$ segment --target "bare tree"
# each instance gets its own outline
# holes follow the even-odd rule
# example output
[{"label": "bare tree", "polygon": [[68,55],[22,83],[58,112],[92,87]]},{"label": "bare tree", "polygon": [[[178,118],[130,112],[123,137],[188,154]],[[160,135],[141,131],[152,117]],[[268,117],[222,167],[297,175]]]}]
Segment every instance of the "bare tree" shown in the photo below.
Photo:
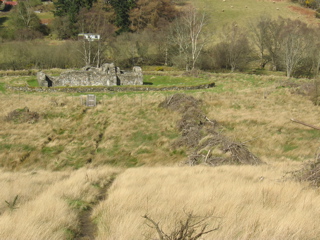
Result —
[{"label": "bare tree", "polygon": [[34,27],[35,24],[39,25],[39,19],[36,15],[31,7],[30,3],[28,0],[26,1],[20,1],[17,8],[18,17],[20,18],[22,22],[25,27],[30,28]]},{"label": "bare tree", "polygon": [[112,38],[112,34],[114,33],[114,29],[108,22],[108,13],[102,10],[102,6],[98,6],[89,10],[87,9],[82,9],[80,12],[78,22],[77,24],[82,33],[95,33],[92,34],[100,37],[92,39],[87,38],[83,38],[81,44],[81,49],[80,51],[83,57],[83,60],[86,66],[90,66],[94,64],[98,67],[104,63],[105,56],[104,52],[105,52],[108,45],[108,40]]},{"label": "bare tree", "polygon": [[192,71],[195,67],[198,59],[206,43],[208,38],[204,37],[204,29],[207,24],[208,20],[207,15],[203,12],[198,11],[195,7],[189,7],[182,15],[173,25],[171,33],[171,37],[172,43],[177,45],[179,50],[179,55],[184,57],[186,68],[188,71],[190,66]]},{"label": "bare tree", "polygon": [[270,61],[270,57],[267,54],[267,47],[268,31],[269,25],[272,21],[269,15],[260,15],[258,19],[254,19],[249,22],[248,25],[252,37],[251,38],[253,42],[256,46],[258,50],[258,54],[260,59],[260,68],[264,68],[266,64]]},{"label": "bare tree", "polygon": [[249,60],[249,56],[251,51],[248,40],[246,31],[240,27],[235,23],[230,24],[232,25],[225,26],[222,32],[221,37],[221,42],[216,45],[216,50],[218,54],[225,62],[226,67],[230,67],[232,73],[238,68],[245,66]]},{"label": "bare tree", "polygon": [[294,72],[298,67],[299,65],[304,63],[304,62],[308,56],[308,51],[311,45],[309,40],[311,39],[312,35],[312,31],[308,28],[306,24],[298,20],[293,20],[287,19],[285,22],[285,26],[282,31],[283,47],[283,53],[284,61],[286,68],[287,77],[291,77]]},{"label": "bare tree", "polygon": [[319,76],[320,64],[320,34],[319,30],[320,30],[319,28],[314,31],[314,38],[315,44],[314,44],[312,49],[311,50],[313,57],[313,64],[315,78]]},{"label": "bare tree", "polygon": [[281,59],[280,54],[282,39],[282,32],[284,24],[285,24],[284,19],[279,17],[277,20],[273,20],[266,25],[265,39],[264,43],[272,62],[272,69],[276,71],[280,69],[281,63]]},{"label": "bare tree", "polygon": [[182,63],[185,67],[186,71],[189,70],[189,57],[188,53],[190,47],[189,38],[186,26],[182,20],[183,19],[179,18],[171,25],[170,41],[172,45],[178,49],[177,51],[178,55],[175,57],[179,57],[179,58],[182,62]]},{"label": "bare tree", "polygon": [[306,55],[311,58],[312,70],[313,75],[316,79],[319,76],[320,70],[320,28],[318,25],[317,27],[310,28],[311,34],[309,34],[308,39],[309,44]]},{"label": "bare tree", "polygon": [[206,25],[208,20],[206,15],[204,12],[200,12],[196,9],[192,7],[190,7],[185,13],[182,17],[184,22],[185,22],[189,35],[189,39],[191,46],[191,59],[192,71],[195,67],[195,65],[201,52],[203,48],[206,43],[206,39],[203,36],[203,32],[204,28]]},{"label": "bare tree", "polygon": [[199,239],[204,235],[217,230],[221,227],[218,225],[217,227],[207,230],[208,224],[205,222],[212,216],[198,217],[194,215],[192,214],[194,213],[187,213],[187,217],[185,221],[180,221],[178,226],[170,233],[165,233],[157,222],[151,218],[147,215],[142,216],[147,220],[147,225],[150,227],[155,229],[158,235],[159,239],[160,240],[195,240]]}]

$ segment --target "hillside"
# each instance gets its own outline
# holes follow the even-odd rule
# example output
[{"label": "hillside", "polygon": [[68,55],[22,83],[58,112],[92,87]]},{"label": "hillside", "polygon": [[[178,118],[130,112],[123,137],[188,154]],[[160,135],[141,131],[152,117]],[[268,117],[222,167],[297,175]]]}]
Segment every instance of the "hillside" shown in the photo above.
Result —
[{"label": "hillside", "polygon": [[265,14],[272,16],[274,18],[280,17],[287,18],[298,19],[312,25],[316,25],[320,23],[319,19],[315,18],[315,11],[310,9],[304,8],[297,4],[295,4],[286,0],[248,0],[244,1],[238,0],[219,0],[215,1],[205,0],[195,0],[190,3],[205,11],[210,15],[211,19],[211,26],[214,31],[215,28],[219,29],[226,24],[230,23],[235,22],[243,26],[247,26],[249,21],[253,21],[259,17],[260,15]]},{"label": "hillside", "polygon": [[[0,209],[0,239],[119,239],[123,240],[142,239],[152,240],[158,237],[156,232],[142,216],[146,215],[158,223],[165,233],[173,232],[179,220],[185,221],[187,214],[192,213],[199,218],[206,217],[204,224],[208,224],[208,230],[218,228],[202,239],[316,239],[319,234],[319,193],[306,182],[299,182],[293,176],[308,160],[312,160],[318,149],[320,131],[291,122],[290,117],[318,126],[319,109],[305,96],[294,94],[298,88],[294,83],[307,83],[311,80],[302,79],[289,82],[282,76],[262,76],[243,74],[206,74],[206,78],[194,78],[193,81],[216,81],[217,88],[183,92],[202,101],[202,110],[211,121],[216,121],[220,127],[220,133],[245,144],[252,152],[266,163],[258,166],[242,165],[208,167],[204,164],[192,167],[184,164],[190,151],[189,147],[175,147],[175,143],[181,136],[178,127],[181,115],[158,105],[163,102],[168,103],[175,92],[152,92],[104,93],[98,94],[98,107],[86,108],[80,104],[79,94],[53,93],[35,93],[11,92],[3,88],[0,97],[2,110],[0,139],[2,167],[0,181],[2,187]],[[165,84],[182,83],[183,79],[188,80],[180,71],[165,79],[166,73],[155,72],[145,78],[150,82]],[[36,112],[41,117],[36,121],[22,122],[21,118],[5,119],[15,109],[29,107],[29,113]],[[32,77],[1,77],[6,84],[21,85],[33,83]]]},{"label": "hillside", "polygon": [[[1,239],[76,239],[80,238],[99,239],[155,239],[156,233],[142,217],[146,214],[160,224],[164,232],[171,233],[180,218],[183,222],[189,212],[199,217],[205,217],[208,229],[217,228],[203,239],[313,239],[319,235],[318,221],[319,195],[308,183],[298,182],[293,173],[302,168],[305,163],[313,159],[318,149],[320,131],[289,121],[294,118],[317,126],[320,117],[318,109],[306,96],[294,94],[298,89],[296,84],[311,82],[306,79],[288,81],[282,76],[263,76],[243,74],[207,74],[198,81],[215,81],[217,87],[204,90],[184,91],[187,95],[201,101],[201,109],[210,121],[218,124],[220,134],[243,144],[266,164],[256,166],[242,165],[208,167],[204,161],[200,166],[190,167],[187,161],[194,148],[177,144],[183,135],[179,130],[180,113],[158,106],[163,102],[168,105],[174,92],[97,93],[98,107],[88,108],[81,105],[79,94],[53,93],[10,92],[1,85],[0,105],[2,109],[0,140],[1,173],[0,216]],[[155,72],[147,78],[150,83],[165,84],[180,83],[186,78],[182,72],[175,72],[175,76],[164,78],[168,73]],[[34,84],[34,77],[2,77],[2,83],[14,85]],[[211,152],[211,156],[221,156],[222,151],[217,148]]]},{"label": "hillside", "polygon": [[[178,122],[181,117],[178,113],[159,107],[160,103],[169,99],[174,92],[153,92],[119,93],[97,94],[99,105],[94,108],[81,107],[79,95],[72,95],[64,93],[52,93],[48,94],[34,93],[12,93],[0,94],[3,112],[1,138],[1,166],[8,169],[23,168],[33,169],[38,168],[54,169],[79,168],[87,164],[95,166],[103,164],[109,164],[117,166],[129,166],[176,164],[185,159],[190,149],[184,146],[173,147],[180,135],[178,127]],[[202,83],[206,82],[215,82],[217,87],[205,90],[185,91],[203,102],[204,114],[210,119],[217,121],[225,135],[234,140],[248,143],[250,150],[264,161],[270,161],[285,159],[300,161],[312,159],[317,149],[317,144],[320,134],[317,130],[311,129],[290,122],[291,118],[298,119],[316,126],[319,116],[317,108],[308,98],[298,95],[292,95],[290,89],[279,87],[284,78],[272,76],[261,76],[241,74],[207,74],[206,78],[197,80]],[[40,116],[34,120],[25,119],[11,113],[15,110],[23,112],[26,107]],[[28,78],[21,78],[6,77],[11,84],[23,85]],[[171,79],[161,80],[170,82],[179,80],[179,77]],[[156,82],[159,77],[146,77]],[[180,79],[188,79],[181,75]]]}]

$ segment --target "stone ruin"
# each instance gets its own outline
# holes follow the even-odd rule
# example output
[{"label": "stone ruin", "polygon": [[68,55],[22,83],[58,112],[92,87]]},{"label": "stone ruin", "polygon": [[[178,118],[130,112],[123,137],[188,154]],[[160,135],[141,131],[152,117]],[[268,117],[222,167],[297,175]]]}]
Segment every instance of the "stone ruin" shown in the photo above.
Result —
[{"label": "stone ruin", "polygon": [[37,79],[40,87],[63,87],[71,86],[69,87],[84,86],[105,86],[128,85],[143,85],[143,76],[141,67],[135,66],[131,72],[126,72],[121,70],[112,63],[110,64],[103,64],[100,68],[90,67],[86,67],[81,70],[74,70],[63,72],[60,76],[56,77],[50,76],[42,72],[37,72]]}]

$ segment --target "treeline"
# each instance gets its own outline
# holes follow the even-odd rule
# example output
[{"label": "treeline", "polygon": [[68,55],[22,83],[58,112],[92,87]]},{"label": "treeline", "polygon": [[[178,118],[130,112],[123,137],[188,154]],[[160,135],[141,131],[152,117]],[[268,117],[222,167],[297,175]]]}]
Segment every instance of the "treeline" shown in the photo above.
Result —
[{"label": "treeline", "polygon": [[[79,33],[88,32],[100,33],[101,36],[118,35],[125,32],[136,32],[147,28],[158,29],[164,28],[177,17],[179,16],[179,12],[176,6],[182,1],[162,0],[62,0],[57,0],[50,4],[51,2],[42,3],[41,0],[26,0],[18,2],[19,4],[10,9],[6,28],[2,28],[0,35],[4,40],[30,40],[49,35],[54,38],[63,39],[75,39]],[[37,9],[54,13],[54,18],[49,26],[42,25],[41,21],[35,12]],[[5,5],[0,1],[3,7]]]},{"label": "treeline", "polygon": [[315,17],[320,18],[320,0],[290,0],[293,2],[298,3],[304,7],[310,8],[316,10],[315,15]]},{"label": "treeline", "polygon": [[280,17],[277,19],[272,19],[268,16],[264,15],[251,21],[246,28],[238,26],[234,23],[226,27],[221,34],[220,42],[210,49],[216,68],[225,68],[233,70],[247,68],[249,63],[253,62],[258,63],[260,69],[268,68],[274,71],[284,71],[288,77],[311,77],[318,76],[320,64],[320,31],[319,27],[311,27],[299,20],[284,19]]},{"label": "treeline", "polygon": [[[106,62],[114,62],[123,68],[130,67],[134,65],[165,65],[187,70],[200,69],[212,71],[240,71],[255,68],[286,72],[288,77],[311,77],[318,76],[320,64],[320,32],[318,27],[311,27],[301,21],[280,18],[274,19],[267,15],[263,15],[248,22],[247,26],[240,26],[235,23],[225,26],[218,32],[213,30],[210,23],[210,16],[206,13],[189,6],[177,7],[180,1],[160,0],[137,0],[94,2],[90,0],[70,0],[68,8],[57,0],[55,8],[56,17],[51,27],[50,34],[65,40],[52,43],[38,39],[30,39],[5,41],[1,44],[0,53],[0,69],[58,68],[79,68],[86,65],[99,66]],[[96,41],[78,40],[78,33],[99,33],[101,38]],[[19,29],[23,33],[27,31],[49,31],[40,28],[30,20],[28,30]],[[78,1],[84,5],[73,5]],[[22,8],[26,5],[20,4]]]}]

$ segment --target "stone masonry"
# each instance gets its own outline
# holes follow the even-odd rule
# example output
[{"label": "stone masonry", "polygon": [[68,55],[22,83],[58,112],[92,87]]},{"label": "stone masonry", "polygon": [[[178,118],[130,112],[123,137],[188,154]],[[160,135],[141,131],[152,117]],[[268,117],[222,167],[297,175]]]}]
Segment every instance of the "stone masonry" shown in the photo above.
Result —
[{"label": "stone masonry", "polygon": [[129,72],[124,72],[117,67],[116,68],[113,63],[110,64],[105,64],[98,68],[90,67],[86,67],[81,70],[75,70],[63,72],[60,76],[56,77],[49,76],[42,72],[37,72],[37,79],[40,87],[57,87],[68,86],[72,87],[77,86],[105,86],[128,85],[143,85],[143,76],[141,67],[133,67],[133,71]]}]

